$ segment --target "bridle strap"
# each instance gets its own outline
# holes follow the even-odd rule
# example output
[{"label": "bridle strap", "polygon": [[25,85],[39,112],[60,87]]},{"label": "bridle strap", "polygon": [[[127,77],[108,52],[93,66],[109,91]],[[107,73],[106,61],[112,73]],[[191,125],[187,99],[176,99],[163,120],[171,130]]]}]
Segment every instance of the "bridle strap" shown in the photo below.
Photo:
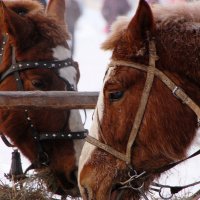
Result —
[{"label": "bridle strap", "polygon": [[[185,92],[171,80],[161,71],[159,69],[155,68],[155,76],[159,78],[172,92],[175,97],[181,100],[181,102],[189,106],[197,116],[199,120],[200,118],[200,108]],[[141,70],[147,72],[148,68],[146,65],[144,65],[132,62],[122,61],[113,61],[110,63],[110,67],[123,66],[125,66]]]},{"label": "bridle strap", "polygon": [[0,63],[2,63],[3,57],[4,49],[7,39],[7,37],[3,35],[2,38],[2,45],[0,47]]},{"label": "bridle strap", "polygon": [[0,132],[0,136],[2,140],[7,147],[16,147],[14,145],[10,143],[6,137],[1,133]]},{"label": "bridle strap", "polygon": [[126,153],[127,161],[128,164],[131,164],[131,152],[132,146],[139,131],[145,111],[148,100],[153,83],[154,78],[155,74],[155,63],[157,58],[155,44],[152,40],[150,41],[149,42],[149,51],[150,55],[149,60],[149,66],[147,70],[147,76],[145,84],[140,102],[139,107],[137,111],[133,125],[129,138],[127,145]]},{"label": "bridle strap", "polygon": [[117,158],[124,161],[129,165],[131,166],[131,149],[137,135],[139,131],[144,114],[152,84],[153,84],[154,76],[158,77],[172,92],[174,96],[178,99],[179,99],[185,104],[197,115],[198,120],[199,122],[200,116],[200,108],[186,93],[171,80],[162,72],[158,69],[155,67],[155,63],[158,58],[156,54],[156,50],[154,41],[150,41],[149,44],[150,57],[149,60],[149,66],[137,63],[120,60],[120,61],[116,60],[111,62],[108,67],[113,67],[124,66],[133,68],[147,72],[147,79],[145,83],[145,87],[144,87],[140,104],[135,119],[130,135],[127,146],[126,153],[126,154],[120,152],[116,150],[110,146],[101,142],[98,140],[88,135],[86,138],[86,141],[95,146],[111,154]]},{"label": "bridle strap", "polygon": [[[131,149],[136,137],[140,127],[145,112],[146,104],[147,106],[148,99],[152,86],[154,78],[155,70],[155,63],[157,59],[155,44],[153,40],[149,42],[149,54],[150,52],[149,61],[149,65],[147,69],[147,77],[144,88],[142,93],[142,97],[140,103],[135,119],[133,125],[129,138],[128,143],[127,142],[126,154],[121,153],[108,145],[103,143],[88,135],[86,139],[86,141],[96,146],[113,155],[121,160],[125,161],[128,165],[131,165]],[[111,67],[116,67],[115,61],[114,61],[108,66]]]},{"label": "bridle strap", "polygon": [[[23,83],[20,76],[20,72],[31,69],[53,69],[57,75],[57,70],[61,68],[72,67],[74,67],[77,71],[77,62],[73,61],[73,59],[72,58],[68,58],[64,60],[41,61],[21,62],[16,62],[15,49],[14,47],[11,47],[12,52],[12,56],[11,58],[12,63],[9,68],[0,75],[0,83],[6,78],[11,75],[13,75],[16,81],[17,89],[19,91],[23,91],[24,89]],[[30,115],[29,117],[29,112],[26,108],[25,110],[25,115],[34,140],[36,142],[37,152],[37,161],[33,162],[30,168],[31,169],[34,167],[43,166],[47,166],[50,162],[48,154],[44,151],[43,145],[42,141],[47,140],[66,140],[83,139],[87,136],[88,132],[87,128],[83,130],[78,132],[67,131],[49,132],[38,132],[34,126],[32,122]],[[3,36],[2,45],[2,46],[0,50],[0,63],[2,60],[4,51],[4,47],[8,38],[7,36]],[[66,85],[68,91],[74,91],[74,88],[72,84],[70,84],[68,80],[63,79]],[[5,136],[1,135],[2,139],[7,146],[12,147],[14,147],[10,144],[9,144]]]},{"label": "bridle strap", "polygon": [[124,161],[127,162],[127,158],[125,154],[121,153],[110,146],[101,142],[93,137],[92,138],[89,134],[85,139],[87,142],[107,152],[119,159]]}]

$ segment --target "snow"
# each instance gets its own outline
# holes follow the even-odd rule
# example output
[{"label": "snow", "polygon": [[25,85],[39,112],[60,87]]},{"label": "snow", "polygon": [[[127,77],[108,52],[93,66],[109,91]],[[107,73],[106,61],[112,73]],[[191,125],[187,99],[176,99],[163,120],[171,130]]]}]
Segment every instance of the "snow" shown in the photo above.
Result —
[{"label": "snow", "polygon": [[[97,91],[101,90],[104,75],[108,62],[109,64],[110,53],[102,51],[100,48],[101,43],[106,39],[106,35],[103,31],[105,23],[97,7],[93,6],[84,7],[83,14],[79,21],[77,25],[75,54],[74,58],[79,62],[80,72],[81,70],[81,76],[78,87],[79,91]],[[182,185],[191,183],[195,181],[200,180],[200,156],[199,156],[189,161],[186,162],[168,172],[160,179],[161,183],[176,185]],[[0,139],[0,179],[3,180],[3,174],[9,172],[10,165],[11,159],[11,155],[12,149],[5,146],[3,142]],[[93,110],[87,110],[87,119],[85,127],[89,129],[92,120],[92,116]],[[23,169],[24,169],[29,165],[29,161],[26,158],[22,157]],[[197,144],[190,149],[190,154],[196,150],[197,150],[199,145]],[[199,186],[193,187],[185,192],[191,192],[197,190]],[[82,115],[84,119],[84,115],[82,111]]]}]

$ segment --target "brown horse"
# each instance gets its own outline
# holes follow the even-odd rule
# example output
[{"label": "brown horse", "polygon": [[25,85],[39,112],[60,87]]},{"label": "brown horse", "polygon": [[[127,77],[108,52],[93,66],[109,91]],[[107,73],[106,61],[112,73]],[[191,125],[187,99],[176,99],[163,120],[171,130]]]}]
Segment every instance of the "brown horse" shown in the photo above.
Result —
[{"label": "brown horse", "polygon": [[[71,90],[76,90],[79,77],[79,70],[77,65],[71,58],[71,53],[67,41],[70,37],[67,31],[64,19],[65,13],[65,1],[51,0],[45,12],[43,7],[36,1],[28,0],[4,1],[0,1],[0,44],[1,48],[0,55],[0,91],[27,91],[38,90],[47,91],[54,90],[58,91]],[[53,184],[48,183],[49,188],[58,194],[67,194],[75,197],[80,195],[77,184],[77,177],[78,161],[83,142],[86,132],[84,129],[79,112],[75,110],[26,110],[22,111],[4,110],[0,110],[0,132],[5,136],[11,139],[13,143],[32,163],[31,167],[38,169],[45,167],[49,168],[54,177]]]},{"label": "brown horse", "polygon": [[168,164],[184,158],[188,149],[195,137],[198,126],[197,121],[197,116],[200,117],[199,107],[200,97],[199,83],[200,73],[199,67],[200,59],[199,55],[200,43],[200,3],[197,2],[168,7],[155,7],[151,9],[145,1],[141,0],[134,16],[130,22],[123,18],[113,25],[113,31],[108,39],[103,45],[104,50],[113,50],[111,62],[105,75],[103,89],[100,94],[90,132],[82,151],[79,163],[79,186],[84,200],[134,199],[138,199],[142,196],[146,198],[145,193],[150,189],[150,183],[164,171],[169,168]]}]

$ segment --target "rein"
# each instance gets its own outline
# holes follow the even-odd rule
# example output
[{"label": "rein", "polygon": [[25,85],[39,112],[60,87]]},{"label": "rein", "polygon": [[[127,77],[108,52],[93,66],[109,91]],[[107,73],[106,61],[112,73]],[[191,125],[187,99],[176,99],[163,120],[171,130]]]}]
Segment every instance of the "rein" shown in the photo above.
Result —
[{"label": "rein", "polygon": [[[29,110],[25,109],[24,111],[25,113],[26,119],[29,125],[33,138],[35,141],[37,146],[38,156],[37,160],[31,164],[28,168],[25,173],[29,170],[37,168],[41,166],[48,166],[50,162],[49,156],[44,150],[43,146],[42,141],[51,140],[69,140],[86,139],[84,138],[88,135],[88,131],[89,130],[85,129],[82,131],[73,132],[71,131],[59,131],[49,132],[51,131],[39,132],[37,129],[34,125],[29,114]],[[56,73],[58,69],[66,67],[74,67],[76,70],[77,64],[78,63],[72,60],[74,59],[70,58],[59,61],[60,60],[44,61],[19,62],[16,62],[15,50],[13,46],[12,48],[12,63],[8,69],[0,75],[0,83],[8,77],[8,76],[13,75],[15,78],[17,85],[17,89],[20,91],[24,91],[24,88],[23,83],[20,77],[20,72],[31,69],[48,69],[55,70],[55,74]],[[4,53],[4,48],[8,39],[7,33],[6,36],[3,36],[2,45],[0,49],[0,63],[2,62]],[[74,88],[72,84],[67,80],[62,79],[66,82],[65,83],[68,91],[74,91]],[[1,134],[2,136],[1,137],[5,144],[10,147],[14,147],[11,145],[3,134]],[[66,122],[65,125],[66,127]]]},{"label": "rein", "polygon": [[[129,173],[133,173],[133,176],[129,175],[130,179],[127,181],[119,183],[120,185],[117,189],[123,189],[130,188],[137,191],[142,195],[144,199],[148,200],[143,190],[144,182],[148,177],[156,173],[161,173],[168,170],[186,160],[196,156],[200,154],[200,150],[199,150],[187,158],[164,166],[160,168],[147,172],[145,171],[138,175],[136,171],[133,168],[131,162],[131,150],[135,140],[138,134],[143,118],[153,82],[155,77],[157,77],[171,90],[173,95],[179,100],[181,100],[183,104],[185,104],[196,114],[197,118],[198,126],[200,121],[200,108],[185,92],[170,79],[162,72],[156,68],[156,64],[155,64],[158,59],[158,57],[156,53],[156,49],[154,40],[149,40],[149,66],[137,63],[120,60],[112,60],[108,67],[108,68],[113,67],[124,66],[136,69],[141,70],[147,73],[147,77],[140,102],[130,134],[127,145],[126,152],[125,154],[118,151],[106,144],[101,142],[95,138],[94,138],[89,135],[86,137],[86,141],[91,144],[107,152],[117,158],[125,162],[128,166],[130,170]],[[184,189],[193,185],[200,184],[200,182],[196,182],[196,183],[185,186],[179,187],[174,187],[168,186],[164,188],[171,188],[172,195]],[[161,192],[164,186],[156,183],[155,182],[153,186],[159,187],[153,191],[159,191],[160,195],[164,199],[168,199],[162,196],[161,195]],[[137,186],[139,183],[140,187],[134,187],[133,184]],[[100,122],[98,120],[98,126],[100,126]],[[142,185],[140,184],[142,180]],[[96,109],[98,110],[98,106]]]}]

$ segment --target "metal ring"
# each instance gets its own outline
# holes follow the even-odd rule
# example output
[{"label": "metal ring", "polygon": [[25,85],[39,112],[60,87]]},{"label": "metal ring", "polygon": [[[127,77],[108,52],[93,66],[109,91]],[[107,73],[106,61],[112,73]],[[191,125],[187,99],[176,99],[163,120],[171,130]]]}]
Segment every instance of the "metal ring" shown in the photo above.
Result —
[{"label": "metal ring", "polygon": [[162,194],[162,192],[163,190],[168,188],[169,189],[171,188],[167,186],[164,186],[160,187],[159,195],[162,199],[167,200],[171,199],[173,196],[172,192],[171,195],[167,197],[164,197]]},{"label": "metal ring", "polygon": [[132,183],[130,181],[129,184],[130,188],[134,189],[132,190],[140,191],[144,186],[144,182],[140,185],[142,186],[134,187],[130,184]]}]

